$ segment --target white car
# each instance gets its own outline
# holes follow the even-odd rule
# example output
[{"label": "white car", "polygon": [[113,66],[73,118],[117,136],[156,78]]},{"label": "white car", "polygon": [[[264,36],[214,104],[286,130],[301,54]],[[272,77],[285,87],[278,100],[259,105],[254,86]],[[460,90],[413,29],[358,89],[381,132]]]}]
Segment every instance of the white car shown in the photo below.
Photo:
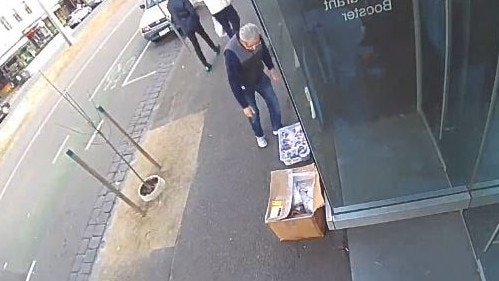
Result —
[{"label": "white car", "polygon": [[67,22],[67,25],[71,28],[73,28],[83,21],[83,19],[87,17],[91,12],[92,10],[93,9],[87,6],[85,7],[78,8],[71,13]]},{"label": "white car", "polygon": [[[168,0],[144,0],[143,4],[140,5],[140,8],[144,10],[143,14],[141,18],[139,27],[142,34],[145,39],[151,41],[155,41],[168,33],[173,30],[171,26],[171,16],[167,8]],[[192,4],[196,7],[202,4],[202,0],[190,0]]]}]

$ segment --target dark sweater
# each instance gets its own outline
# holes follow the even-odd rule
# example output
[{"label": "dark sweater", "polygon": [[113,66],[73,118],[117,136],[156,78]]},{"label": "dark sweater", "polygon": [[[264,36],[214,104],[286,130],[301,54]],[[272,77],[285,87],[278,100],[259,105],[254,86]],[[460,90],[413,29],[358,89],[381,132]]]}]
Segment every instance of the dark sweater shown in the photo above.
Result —
[{"label": "dark sweater", "polygon": [[195,32],[200,23],[200,19],[198,15],[190,1],[186,0],[168,0],[167,8],[171,15],[173,23],[180,27],[184,34],[190,34]]},{"label": "dark sweater", "polygon": [[[231,42],[229,42],[224,52],[225,59],[225,63],[227,71],[229,84],[234,96],[243,109],[249,106],[242,89],[243,86],[250,89],[256,86],[256,83],[261,79],[253,79],[253,77],[260,78],[264,75],[262,61],[269,70],[275,68],[269,51],[262,38],[260,47],[254,52],[246,50],[240,44],[236,34],[231,40],[237,40],[237,42],[232,42],[232,44],[238,44],[239,52],[243,52],[249,59],[246,59],[244,67],[239,57],[234,51],[229,48]],[[257,55],[262,59],[255,63],[250,60]],[[244,77],[251,73],[250,77]],[[246,62],[250,62],[249,66]]]}]

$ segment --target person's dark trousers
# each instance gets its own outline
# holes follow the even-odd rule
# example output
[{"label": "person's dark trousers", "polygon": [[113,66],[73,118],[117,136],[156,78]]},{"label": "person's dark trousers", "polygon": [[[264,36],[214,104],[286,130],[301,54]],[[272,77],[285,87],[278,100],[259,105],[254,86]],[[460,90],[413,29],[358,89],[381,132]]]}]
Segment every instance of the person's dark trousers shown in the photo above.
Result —
[{"label": "person's dark trousers", "polygon": [[249,104],[253,108],[254,112],[253,117],[248,118],[256,137],[260,137],[265,136],[261,125],[259,111],[256,101],[255,96],[255,91],[259,93],[264,100],[268,108],[270,116],[271,123],[273,131],[276,131],[282,127],[281,118],[281,112],[278,99],[273,89],[270,79],[267,75],[263,75],[259,81],[256,86],[252,88],[249,87],[245,87],[244,94]]},{"label": "person's dark trousers", "polygon": [[204,55],[200,47],[199,43],[197,39],[196,34],[197,33],[201,36],[213,51],[218,52],[219,52],[217,45],[216,47],[215,45],[211,39],[205,31],[200,22],[199,24],[195,31],[188,34],[187,35],[187,36],[192,43],[193,46],[196,54],[204,66],[208,66],[210,64],[208,64]]},{"label": "person's dark trousers", "polygon": [[230,38],[239,31],[240,27],[240,19],[238,14],[234,7],[230,5],[221,11],[213,15],[215,18],[221,25],[228,36]]}]

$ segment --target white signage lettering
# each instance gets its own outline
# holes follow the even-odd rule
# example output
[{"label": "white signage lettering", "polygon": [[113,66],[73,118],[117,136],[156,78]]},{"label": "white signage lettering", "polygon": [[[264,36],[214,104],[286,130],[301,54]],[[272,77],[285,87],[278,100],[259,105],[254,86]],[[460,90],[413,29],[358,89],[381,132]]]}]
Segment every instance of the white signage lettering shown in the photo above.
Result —
[{"label": "white signage lettering", "polygon": [[[380,3],[364,7],[357,7],[347,12],[341,13],[345,21],[351,20],[382,13],[383,12],[387,12],[392,10],[392,0],[384,0]],[[352,4],[357,4],[359,0],[324,0],[325,11],[329,11],[335,9],[342,8]]]}]

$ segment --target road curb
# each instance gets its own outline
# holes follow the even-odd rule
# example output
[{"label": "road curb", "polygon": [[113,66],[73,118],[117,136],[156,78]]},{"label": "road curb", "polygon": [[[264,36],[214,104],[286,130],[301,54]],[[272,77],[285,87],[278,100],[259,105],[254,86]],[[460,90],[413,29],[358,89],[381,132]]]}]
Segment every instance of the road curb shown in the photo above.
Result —
[{"label": "road curb", "polygon": [[[71,272],[68,281],[84,281],[91,280],[92,273],[95,265],[98,264],[98,256],[100,251],[105,243],[107,227],[112,219],[116,196],[111,192],[107,188],[103,187],[96,200],[75,258]],[[160,55],[160,60],[157,72],[153,78],[154,82],[148,88],[133,117],[128,125],[126,130],[136,142],[140,143],[151,125],[154,115],[154,111],[156,107],[161,91],[170,77],[175,65],[172,61],[176,62],[182,49],[182,44],[178,39],[172,42],[175,46],[169,46]],[[129,169],[125,162],[116,154],[115,154],[106,177],[108,181],[115,184],[120,189]],[[118,149],[125,157],[129,161],[133,161],[136,155],[134,146],[124,137]]]}]

